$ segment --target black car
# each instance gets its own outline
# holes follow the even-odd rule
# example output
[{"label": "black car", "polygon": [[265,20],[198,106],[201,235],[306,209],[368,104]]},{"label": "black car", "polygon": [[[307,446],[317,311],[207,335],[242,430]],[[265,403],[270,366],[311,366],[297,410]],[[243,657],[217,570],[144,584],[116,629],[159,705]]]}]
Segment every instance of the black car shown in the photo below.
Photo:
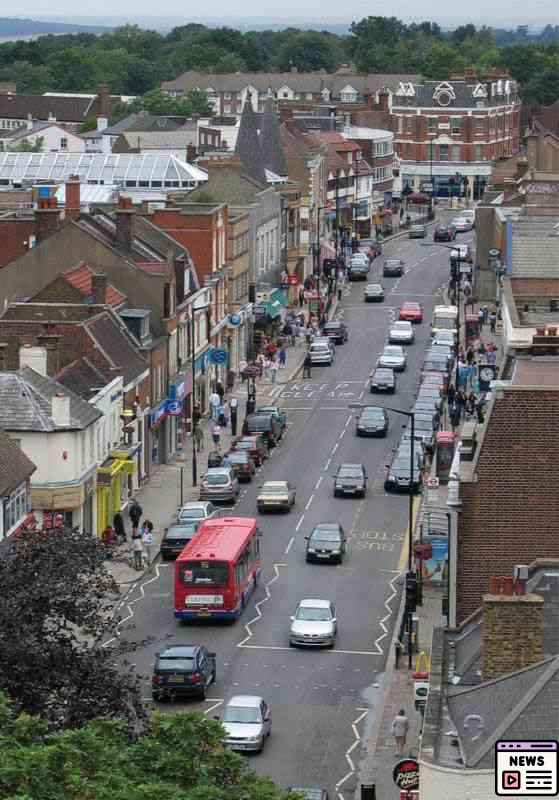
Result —
[{"label": "black car", "polygon": [[387,393],[394,393],[396,390],[396,376],[393,369],[385,368],[376,368],[371,376],[370,385],[370,393],[377,393],[384,392]]},{"label": "black car", "polygon": [[404,262],[400,259],[385,259],[383,266],[383,277],[400,277],[404,275]]},{"label": "black car", "polygon": [[192,695],[205,700],[208,687],[216,681],[216,654],[207,650],[203,645],[171,645],[156,655],[152,679],[152,696],[154,700],[172,699],[180,695]]},{"label": "black car", "polygon": [[194,536],[203,520],[195,520],[194,519],[175,522],[165,529],[160,548],[161,556],[163,560],[170,560],[177,557]]},{"label": "black car", "polygon": [[223,457],[223,466],[231,466],[240,482],[250,482],[255,474],[256,469],[254,461],[246,450],[231,450]]},{"label": "black car", "polygon": [[319,523],[312,531],[309,536],[305,537],[307,542],[306,549],[306,562],[329,561],[334,561],[341,564],[346,551],[346,538],[345,533],[342,527],[339,523]]},{"label": "black car", "polygon": [[384,293],[384,289],[382,285],[377,283],[377,284],[368,284],[364,290],[364,302],[382,302],[385,296]]},{"label": "black car", "polygon": [[433,238],[435,242],[446,242],[453,241],[456,237],[456,229],[451,225],[437,225],[434,231]]},{"label": "black car", "polygon": [[377,406],[367,406],[361,410],[356,423],[356,435],[361,436],[384,437],[388,433],[389,421],[388,415],[385,409]]},{"label": "black car", "polygon": [[367,489],[367,473],[365,467],[361,464],[342,464],[334,476],[334,497],[342,496],[348,494],[356,495],[364,497]]},{"label": "black car", "polygon": [[267,443],[269,448],[276,446],[282,437],[282,429],[281,424],[274,414],[259,413],[247,416],[243,424],[242,436],[261,435]]},{"label": "black car", "polygon": [[347,268],[347,274],[348,280],[352,281],[357,280],[366,280],[370,270],[369,264],[367,264],[364,262],[352,262]]},{"label": "black car", "polygon": [[[391,465],[387,466],[387,474],[385,479],[384,488],[386,492],[409,492],[410,472],[410,463],[411,459],[410,452],[405,446],[397,450]],[[419,451],[415,456],[415,460],[412,489],[414,493],[418,493],[421,489],[422,485],[421,456]]]},{"label": "black car", "polygon": [[322,333],[337,344],[345,344],[348,340],[348,331],[346,325],[340,321],[329,321],[323,326]]}]

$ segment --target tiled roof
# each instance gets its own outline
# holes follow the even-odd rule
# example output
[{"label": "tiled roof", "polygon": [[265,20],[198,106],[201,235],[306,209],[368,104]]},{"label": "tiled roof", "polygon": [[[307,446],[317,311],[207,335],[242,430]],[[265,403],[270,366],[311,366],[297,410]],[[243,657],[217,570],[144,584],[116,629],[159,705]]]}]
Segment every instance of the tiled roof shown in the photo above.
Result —
[{"label": "tiled roof", "polygon": [[87,117],[93,103],[92,98],[74,97],[59,97],[40,95],[0,95],[0,118],[17,119],[26,119],[30,113],[32,119],[47,120],[51,114],[60,122],[81,122]]},{"label": "tiled roof", "polygon": [[[90,267],[85,264],[82,264],[77,267],[71,269],[63,273],[64,278],[73,286],[80,291],[84,297],[91,297],[92,293],[92,275],[94,274]],[[112,306],[118,306],[126,300],[126,296],[109,283],[107,287],[106,299],[108,304]]]},{"label": "tiled roof", "polygon": [[146,370],[147,365],[132,337],[124,323],[119,323],[115,320],[112,312],[105,312],[83,325],[114,371],[114,376],[122,374],[125,386],[137,379]]},{"label": "tiled roof", "polygon": [[113,380],[116,376],[107,371],[103,371],[92,364],[88,358],[84,357],[71,363],[58,373],[56,378],[58,382],[84,399],[88,401],[98,393],[99,389]]},{"label": "tiled roof", "polygon": [[154,115],[144,112],[140,112],[129,115],[113,125],[106,128],[102,133],[106,135],[116,136],[126,132],[172,131],[183,127],[187,121],[185,117],[175,117]]},{"label": "tiled roof", "polygon": [[540,297],[547,297],[559,295],[559,274],[553,278],[511,278],[510,283],[513,295],[525,297],[531,296]]},{"label": "tiled roof", "polygon": [[167,267],[166,262],[147,262],[135,261],[135,265],[144,272],[151,274],[159,275],[163,275],[167,272]]},{"label": "tiled roof", "polygon": [[234,167],[229,168],[220,166],[214,173],[210,167],[208,182],[204,186],[189,193],[187,198],[195,203],[199,194],[205,197],[210,196],[214,201],[226,202],[232,205],[247,205],[255,202],[259,193],[268,188],[254,180]]},{"label": "tiled roof", "polygon": [[[26,366],[18,372],[0,372],[0,427],[10,431],[53,432],[66,429],[79,430],[86,428],[102,416],[100,411],[53,379],[43,376]],[[58,427],[52,418],[51,399],[57,394],[69,395],[70,401],[70,426]]]},{"label": "tiled roof", "polygon": [[512,262],[511,277],[559,278],[559,236],[542,235],[535,232],[531,235],[517,235],[516,227],[513,223]]},{"label": "tiled roof", "polygon": [[[448,81],[427,81],[423,83],[413,82],[415,96],[407,97],[396,94],[393,98],[393,106],[398,107],[406,106],[413,107],[426,107],[445,108],[450,114],[453,108],[476,108],[479,100],[473,93],[480,81],[466,82],[462,80],[450,80]],[[514,82],[509,79],[504,79],[499,82],[504,86],[507,81],[511,88],[510,99],[506,99],[505,94],[491,96],[491,82],[483,82],[483,86],[487,89],[488,95],[484,100],[486,107],[500,106],[511,103],[516,93]],[[433,97],[437,88],[442,83],[448,83],[454,91],[455,98],[449,105],[441,106],[437,100]]]},{"label": "tiled roof", "polygon": [[258,130],[258,123],[252,105],[250,95],[247,95],[243,107],[237,139],[235,152],[239,156],[244,170],[255,180],[261,183],[266,183],[265,166],[264,156]]},{"label": "tiled roof", "polygon": [[130,148],[138,148],[139,150],[160,149],[165,149],[186,150],[187,145],[195,145],[197,141],[197,130],[189,128],[180,128],[172,130],[152,131],[126,131],[121,134],[113,147],[118,148],[119,139],[123,139]]},{"label": "tiled roof", "polygon": [[280,176],[287,176],[288,172],[286,159],[282,147],[279,128],[280,127],[279,118],[273,107],[273,102],[272,98],[268,98],[266,102],[260,129],[260,141],[265,168]]},{"label": "tiled roof", "polygon": [[31,476],[36,471],[36,466],[21,449],[16,442],[11,439],[4,431],[0,430],[0,496],[4,496],[8,495]]}]

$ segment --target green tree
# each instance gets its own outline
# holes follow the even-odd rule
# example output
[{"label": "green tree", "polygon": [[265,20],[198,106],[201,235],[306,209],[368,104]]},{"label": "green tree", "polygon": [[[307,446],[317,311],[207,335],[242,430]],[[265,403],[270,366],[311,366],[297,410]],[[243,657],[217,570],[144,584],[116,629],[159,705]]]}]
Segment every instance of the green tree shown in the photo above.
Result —
[{"label": "green tree", "polygon": [[33,143],[27,139],[23,140],[16,145],[10,148],[14,152],[39,153],[43,151],[44,139],[43,137],[37,137],[34,143]]},{"label": "green tree", "polygon": [[328,34],[315,31],[293,33],[279,51],[276,60],[279,70],[288,70],[292,67],[296,67],[300,71],[313,71],[324,69],[328,72],[334,71],[337,65],[339,54],[334,37]]},{"label": "green tree", "polygon": [[115,664],[119,652],[102,646],[101,642],[111,636],[112,624],[106,620],[107,601],[118,596],[118,588],[104,566],[106,551],[100,540],[66,529],[47,532],[26,532],[11,540],[0,561],[0,687],[23,711],[42,717],[52,729],[77,727],[98,716],[121,717],[132,727],[137,726],[144,713],[138,688],[138,680],[126,666]]},{"label": "green tree", "polygon": [[9,66],[4,66],[0,67],[0,80],[10,80],[16,82],[18,92],[22,94],[41,94],[53,86],[53,75],[50,69],[44,65],[35,65],[27,61],[15,61]]},{"label": "green tree", "polygon": [[555,102],[559,97],[559,63],[545,67],[541,73],[531,78],[525,85],[521,87],[521,93],[524,101],[532,105],[549,105]]},{"label": "green tree", "polygon": [[180,97],[172,97],[159,89],[153,89],[129,103],[120,105],[114,112],[111,118],[112,122],[132,113],[136,113],[140,111],[146,111],[155,115],[191,116],[194,112],[203,116],[211,114],[211,108],[204,93],[198,90],[192,90]]},{"label": "green tree", "polygon": [[246,65],[244,61],[240,56],[233,53],[227,53],[220,58],[213,67],[213,73],[222,74],[246,71]]},{"label": "green tree", "polygon": [[463,70],[465,64],[464,60],[453,46],[440,42],[434,42],[425,56],[423,67],[423,73],[427,78],[435,80],[441,80],[449,78],[451,73]]},{"label": "green tree", "polygon": [[198,714],[179,713],[165,716],[154,714],[140,734],[131,738],[122,723],[106,720],[93,720],[77,730],[50,732],[40,719],[23,713],[17,714],[0,694],[0,797],[22,800],[145,800],[234,800],[287,800],[286,795],[267,778],[257,776],[241,756],[221,748],[223,730],[219,724]]}]

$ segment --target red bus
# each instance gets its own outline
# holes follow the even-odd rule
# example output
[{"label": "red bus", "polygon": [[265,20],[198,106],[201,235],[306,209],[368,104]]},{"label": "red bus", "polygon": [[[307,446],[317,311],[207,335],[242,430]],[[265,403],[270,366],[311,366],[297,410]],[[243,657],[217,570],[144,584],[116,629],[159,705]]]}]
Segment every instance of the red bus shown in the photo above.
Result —
[{"label": "red bus", "polygon": [[260,549],[260,532],[255,518],[235,517],[207,519],[200,527],[194,537],[186,546],[175,562],[175,617],[183,621],[204,619],[221,620],[234,620],[240,615],[258,582],[261,570]]}]

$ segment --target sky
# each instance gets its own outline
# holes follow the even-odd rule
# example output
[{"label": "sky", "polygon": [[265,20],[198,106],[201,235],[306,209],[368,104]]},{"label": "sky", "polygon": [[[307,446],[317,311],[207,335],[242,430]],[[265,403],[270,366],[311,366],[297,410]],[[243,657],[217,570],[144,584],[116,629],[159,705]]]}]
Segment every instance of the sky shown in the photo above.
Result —
[{"label": "sky", "polygon": [[[416,19],[428,19],[437,21],[456,20],[456,25],[468,20],[479,25],[489,20],[491,24],[505,27],[532,20],[536,23],[543,21],[559,25],[559,3],[555,0],[532,0],[529,4],[522,0],[471,0],[466,4],[444,0],[423,0],[420,16],[409,0],[392,0],[389,6],[374,5],[368,0],[349,0],[341,6],[339,0],[308,0],[303,4],[298,0],[282,0],[281,5],[274,0],[246,0],[242,3],[232,5],[230,0],[214,0],[210,7],[212,16],[237,17],[285,18],[287,24],[296,24],[297,18],[320,20],[326,18],[336,21],[359,19],[363,16],[388,13],[407,20]],[[189,5],[182,0],[167,0],[155,6],[152,0],[120,0],[116,6],[113,0],[98,0],[95,4],[85,6],[80,13],[94,15],[96,19],[111,15],[128,16],[132,19],[146,15],[173,16],[189,19]],[[74,22],[80,12],[75,0],[48,0],[19,0],[16,6],[10,5],[10,16],[31,16],[43,18],[68,14]],[[192,18],[204,15],[202,9],[197,2],[191,9]]]}]

